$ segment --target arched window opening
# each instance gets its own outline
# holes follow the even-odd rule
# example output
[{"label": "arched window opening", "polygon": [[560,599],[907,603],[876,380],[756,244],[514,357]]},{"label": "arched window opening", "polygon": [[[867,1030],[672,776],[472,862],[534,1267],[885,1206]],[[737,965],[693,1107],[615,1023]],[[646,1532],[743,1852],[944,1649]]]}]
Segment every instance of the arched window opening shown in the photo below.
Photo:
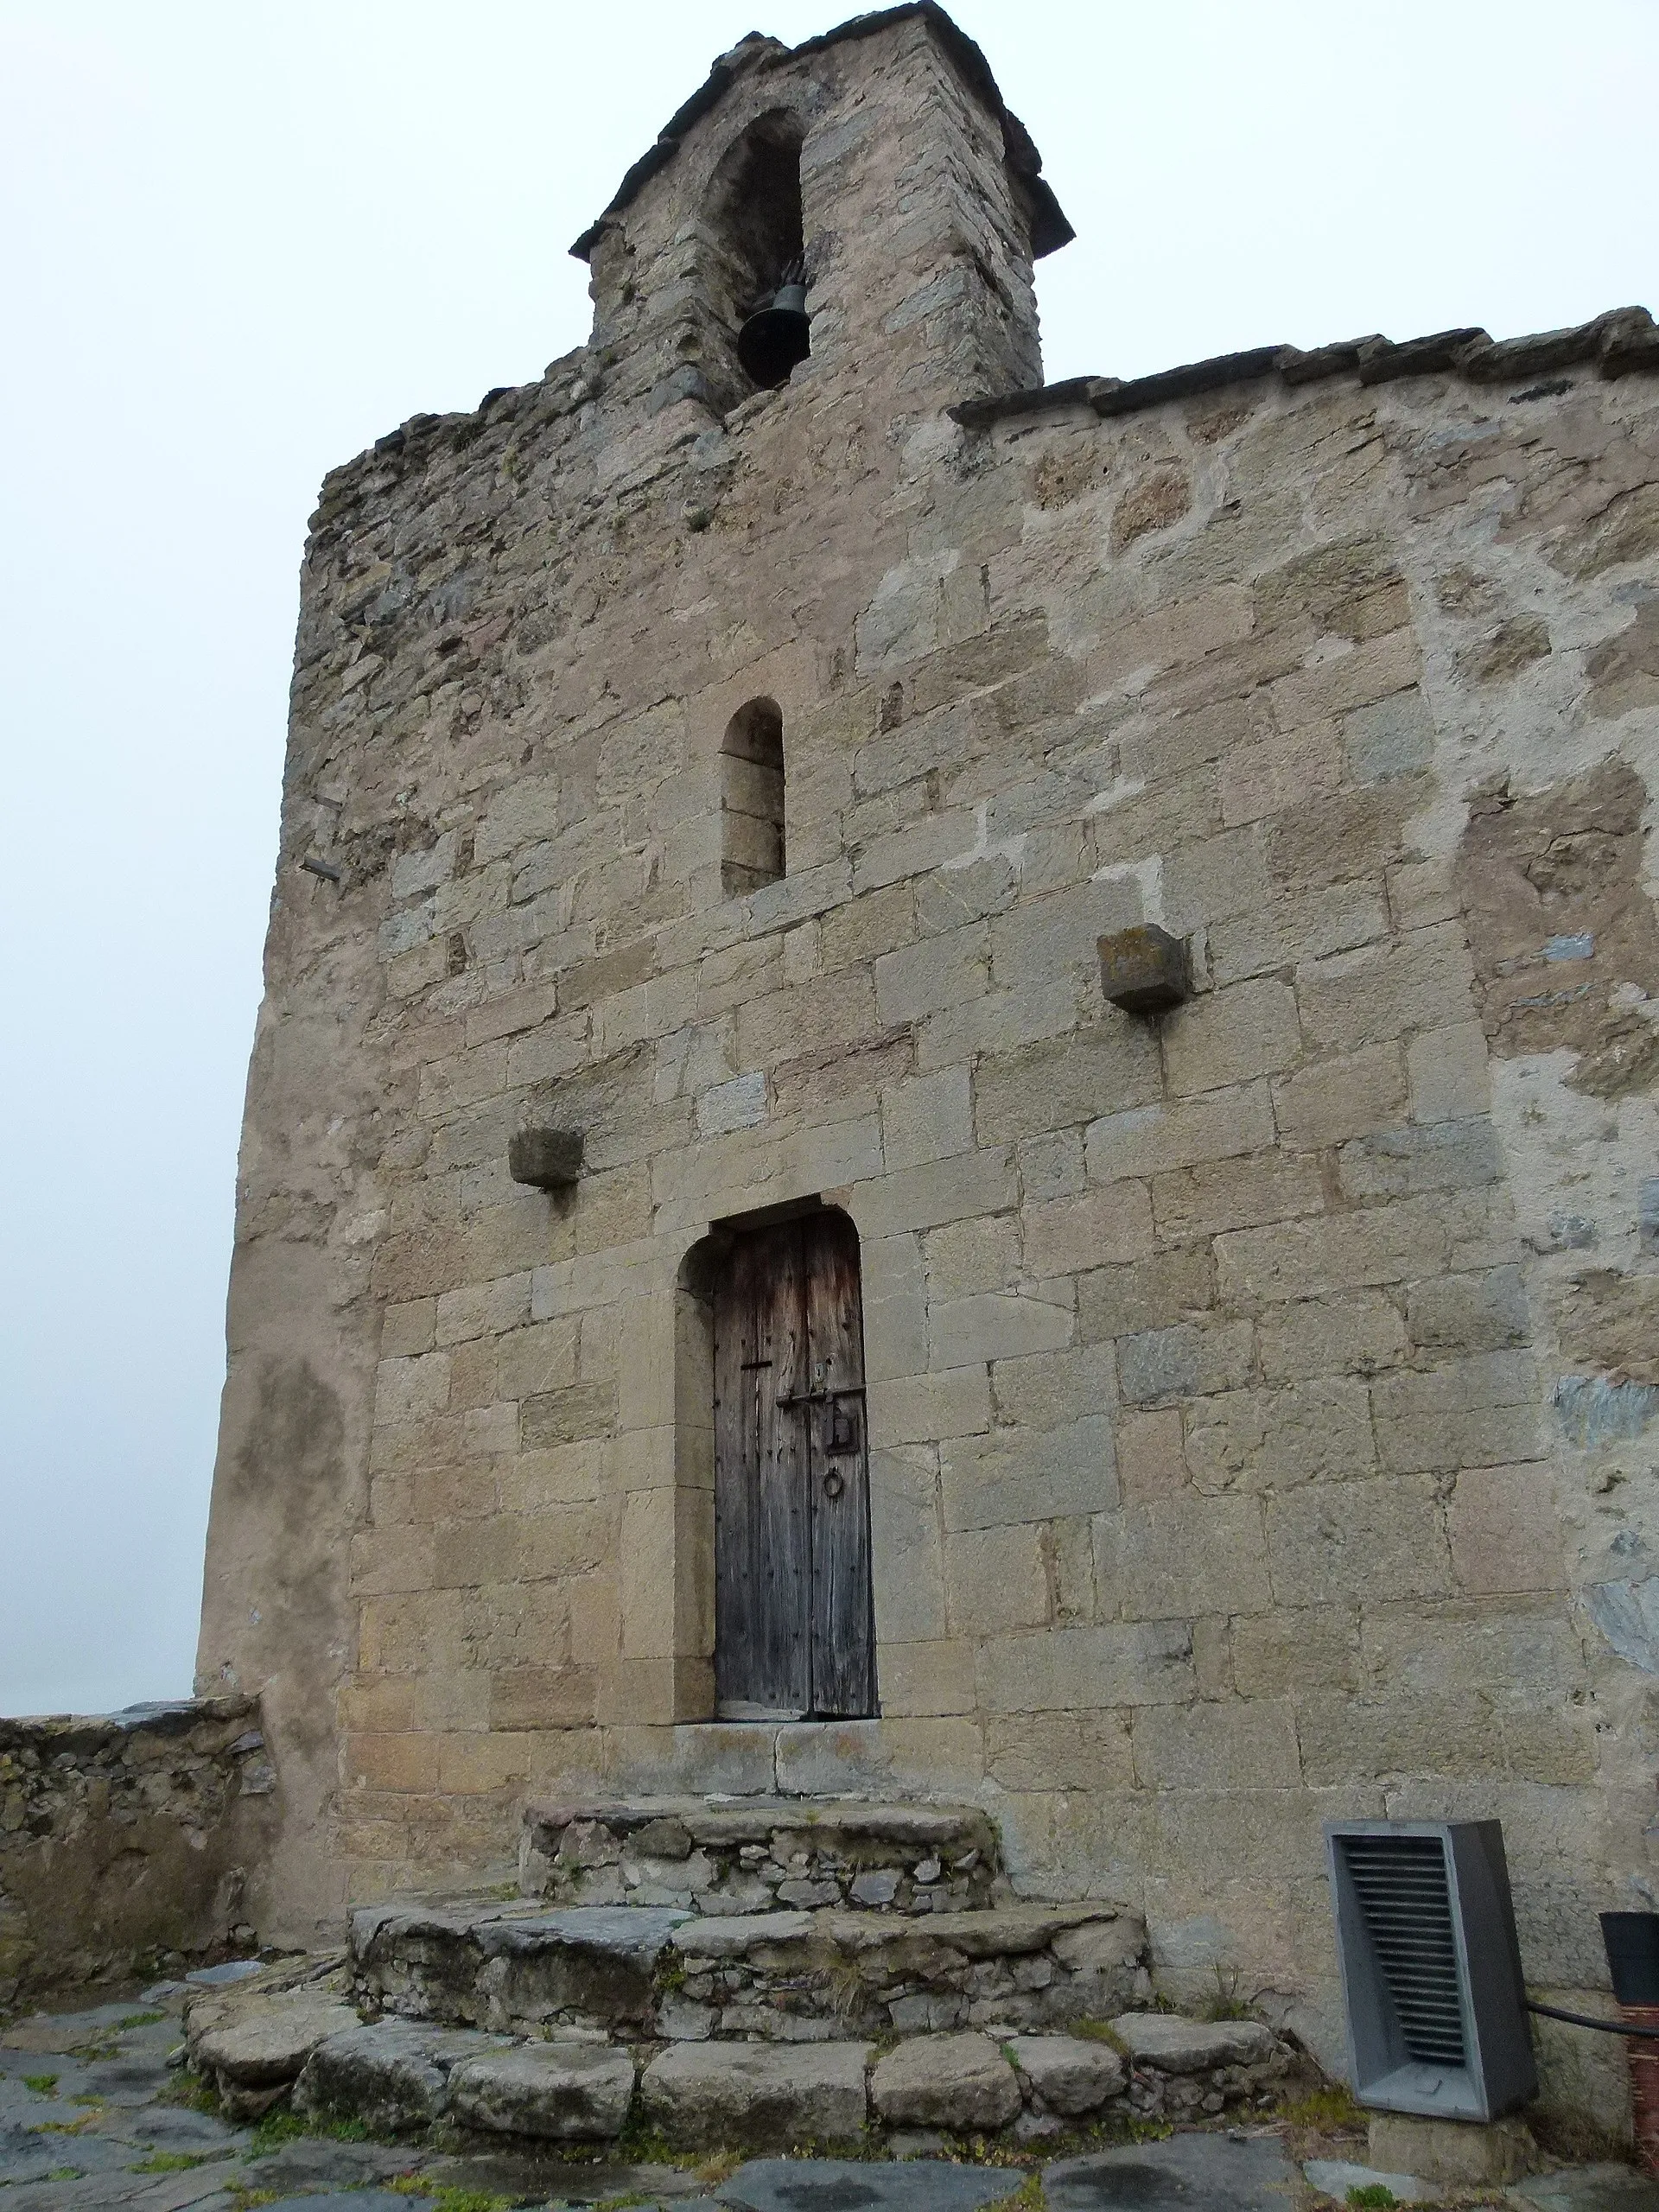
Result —
[{"label": "arched window opening", "polygon": [[719,257],[715,276],[730,328],[739,335],[738,353],[751,382],[766,388],[781,383],[810,349],[804,305],[805,262],[800,162],[803,128],[799,117],[783,110],[757,118],[728,152],[715,173],[708,210]]},{"label": "arched window opening", "polygon": [[763,697],[748,702],[732,716],[723,736],[721,751],[721,887],[724,896],[736,897],[782,878],[785,872],[785,768],[782,712],[774,701]]}]

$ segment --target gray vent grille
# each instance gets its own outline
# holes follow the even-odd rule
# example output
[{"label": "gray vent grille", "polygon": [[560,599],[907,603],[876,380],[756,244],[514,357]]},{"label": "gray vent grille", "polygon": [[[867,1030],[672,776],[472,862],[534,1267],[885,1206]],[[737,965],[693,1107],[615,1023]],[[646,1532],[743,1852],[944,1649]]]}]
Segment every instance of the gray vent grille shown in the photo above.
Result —
[{"label": "gray vent grille", "polygon": [[1538,2086],[1523,2005],[1524,1987],[1500,1825],[1496,1821],[1362,1821],[1330,1822],[1325,1830],[1354,2094],[1373,2108],[1483,2122],[1525,2102]]},{"label": "gray vent grille", "polygon": [[1408,2056],[1421,2064],[1462,2068],[1466,2063],[1458,1961],[1443,1846],[1438,1836],[1348,1835],[1338,1840],[1380,1970],[1394,2006]]}]

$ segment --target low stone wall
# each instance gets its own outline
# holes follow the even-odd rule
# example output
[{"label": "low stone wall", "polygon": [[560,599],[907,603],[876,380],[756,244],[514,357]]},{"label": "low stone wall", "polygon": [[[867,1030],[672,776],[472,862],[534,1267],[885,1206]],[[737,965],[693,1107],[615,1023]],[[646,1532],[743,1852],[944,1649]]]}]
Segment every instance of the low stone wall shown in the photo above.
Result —
[{"label": "low stone wall", "polygon": [[222,1698],[134,1707],[111,1716],[0,1719],[0,2009],[11,2008],[46,1991],[163,1973],[251,1945],[257,1938],[242,1916],[245,1873],[261,1850],[276,1782],[252,1700]]}]

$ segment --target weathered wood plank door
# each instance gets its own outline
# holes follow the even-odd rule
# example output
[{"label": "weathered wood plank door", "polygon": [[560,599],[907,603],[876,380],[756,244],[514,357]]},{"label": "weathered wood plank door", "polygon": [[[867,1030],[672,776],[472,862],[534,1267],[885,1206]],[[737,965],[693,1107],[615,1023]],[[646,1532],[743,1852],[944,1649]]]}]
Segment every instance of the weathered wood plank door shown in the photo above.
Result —
[{"label": "weathered wood plank door", "polygon": [[845,1215],[825,1211],[752,1231],[734,1242],[715,1300],[715,1386],[716,1694],[721,1713],[732,1717],[853,1717],[876,1710],[861,1287],[857,1235]]}]

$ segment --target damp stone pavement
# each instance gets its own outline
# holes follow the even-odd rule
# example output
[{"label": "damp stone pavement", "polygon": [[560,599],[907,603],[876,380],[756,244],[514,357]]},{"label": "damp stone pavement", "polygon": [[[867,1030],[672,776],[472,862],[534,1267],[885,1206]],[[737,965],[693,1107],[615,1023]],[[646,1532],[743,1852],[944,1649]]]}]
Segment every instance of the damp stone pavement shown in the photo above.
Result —
[{"label": "damp stone pavement", "polygon": [[[926,2154],[882,2160],[757,2157],[715,2179],[712,2170],[552,2158],[520,2147],[447,2148],[297,2132],[302,2125],[281,2110],[257,2126],[237,2126],[179,2099],[191,2080],[180,2070],[181,1985],[169,1984],[79,2012],[39,2012],[0,2024],[0,2212],[276,2212],[302,2205],[307,2212],[505,2212],[512,2207],[629,2206],[641,2212],[721,2206],[728,2212],[973,2212],[998,2205],[1030,2212],[1313,2212],[1344,2201],[1316,2190],[1272,2127],[1199,2130],[1018,2167],[959,2163]],[[1659,2188],[1619,2166],[1560,2169],[1504,2192],[1446,2201],[1503,2205],[1510,2212],[1659,2212]],[[1365,2169],[1346,2166],[1342,2179],[1364,2185]],[[1421,2184],[1422,2202],[1444,2195]]]}]

